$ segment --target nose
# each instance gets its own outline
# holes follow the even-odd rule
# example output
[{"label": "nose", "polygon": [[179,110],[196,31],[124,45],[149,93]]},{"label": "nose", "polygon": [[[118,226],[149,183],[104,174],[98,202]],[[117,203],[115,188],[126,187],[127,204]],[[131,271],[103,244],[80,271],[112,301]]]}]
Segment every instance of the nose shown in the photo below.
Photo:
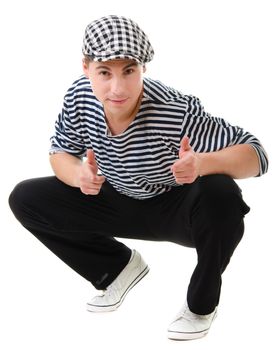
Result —
[{"label": "nose", "polygon": [[111,84],[111,93],[116,97],[123,97],[125,90],[125,85],[123,80],[119,77],[116,77],[112,79]]}]

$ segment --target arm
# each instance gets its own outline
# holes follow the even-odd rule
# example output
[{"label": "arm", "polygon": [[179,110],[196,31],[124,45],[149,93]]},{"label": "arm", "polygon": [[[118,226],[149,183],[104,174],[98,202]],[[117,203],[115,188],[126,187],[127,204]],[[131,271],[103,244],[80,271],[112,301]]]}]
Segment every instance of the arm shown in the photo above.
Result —
[{"label": "arm", "polygon": [[62,153],[50,154],[50,163],[54,172],[58,179],[70,186],[75,187],[79,187],[79,175],[83,163],[81,159],[77,157],[65,152],[60,152]]},{"label": "arm", "polygon": [[257,154],[255,150],[251,145],[247,144],[239,144],[241,145],[236,145],[225,148],[219,151],[206,153],[197,153],[196,156],[198,157],[199,169],[199,175],[220,174],[225,174],[231,176],[232,178],[239,179],[257,176],[259,173],[259,167],[260,169],[259,160]]},{"label": "arm", "polygon": [[179,153],[179,159],[172,165],[171,170],[172,171],[177,183],[181,184],[188,183],[192,183],[199,176],[214,174],[225,174],[237,179],[255,176],[259,175],[259,162],[257,154],[253,147],[247,144],[236,145],[225,148],[221,150],[207,153],[195,153],[189,143],[189,139],[185,136],[181,142]]},{"label": "arm", "polygon": [[[54,172],[58,179],[70,186],[79,188],[85,194],[90,194],[94,195],[99,193],[102,184],[105,180],[104,176],[97,176],[98,168],[93,150],[87,148],[85,144],[83,127],[80,119],[80,115],[77,111],[77,105],[76,96],[81,97],[83,92],[87,94],[87,87],[84,83],[84,77],[74,82],[64,98],[63,108],[55,124],[55,132],[51,139],[50,158],[50,162]],[[84,162],[82,158],[87,153],[87,158]],[[80,93],[76,94],[76,87]]]},{"label": "arm", "polygon": [[255,176],[260,176],[267,172],[268,166],[268,158],[265,150],[259,140],[252,134],[237,126],[233,126],[223,119],[212,116],[206,112],[198,99],[192,96],[188,105],[182,127],[180,151],[179,152],[179,160],[182,147],[184,151],[186,141],[183,141],[186,135],[189,137],[191,148],[193,152],[192,159],[195,151],[195,162],[197,170],[197,175],[203,175],[219,173],[226,174],[237,179]]}]

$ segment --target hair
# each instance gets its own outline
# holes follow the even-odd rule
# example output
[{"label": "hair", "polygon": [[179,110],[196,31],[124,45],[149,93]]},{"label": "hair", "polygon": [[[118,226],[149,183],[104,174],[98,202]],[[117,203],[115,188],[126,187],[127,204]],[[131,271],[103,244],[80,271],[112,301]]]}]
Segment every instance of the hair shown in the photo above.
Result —
[{"label": "hair", "polygon": [[88,66],[91,61],[93,61],[93,58],[91,56],[87,55],[84,54],[84,58],[83,59],[84,63]]},{"label": "hair", "polygon": [[[90,62],[94,61],[93,57],[89,55],[84,54],[83,60],[86,65],[88,66]],[[137,62],[138,64],[144,67],[146,67],[146,64],[142,64],[138,62]]]}]

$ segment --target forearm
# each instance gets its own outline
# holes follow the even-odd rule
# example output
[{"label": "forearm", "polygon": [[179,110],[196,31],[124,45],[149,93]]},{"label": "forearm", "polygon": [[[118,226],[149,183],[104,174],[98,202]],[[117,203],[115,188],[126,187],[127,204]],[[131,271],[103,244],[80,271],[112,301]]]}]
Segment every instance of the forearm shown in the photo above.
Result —
[{"label": "forearm", "polygon": [[53,170],[58,179],[59,179],[63,182],[73,187],[79,187],[79,177],[78,175],[82,165],[82,160],[68,153],[58,153],[50,155],[50,162]]},{"label": "forearm", "polygon": [[259,175],[259,161],[256,152],[253,147],[248,144],[241,144],[225,148],[219,151],[206,153],[198,153],[200,175],[221,174],[225,174],[231,176],[232,178],[239,179],[251,177]]}]

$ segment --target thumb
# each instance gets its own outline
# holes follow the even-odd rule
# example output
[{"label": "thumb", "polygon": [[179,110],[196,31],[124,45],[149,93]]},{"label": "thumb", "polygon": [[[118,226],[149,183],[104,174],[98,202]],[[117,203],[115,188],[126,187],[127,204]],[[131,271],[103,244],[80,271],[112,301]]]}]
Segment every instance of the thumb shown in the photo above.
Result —
[{"label": "thumb", "polygon": [[185,152],[191,149],[191,147],[189,143],[189,138],[186,136],[184,136],[181,141],[180,144],[180,149],[179,153],[184,152]]},{"label": "thumb", "polygon": [[87,158],[87,161],[89,165],[93,166],[96,170],[95,172],[97,173],[97,169],[98,167],[95,159],[95,155],[93,150],[92,149],[88,149],[86,154]]}]

